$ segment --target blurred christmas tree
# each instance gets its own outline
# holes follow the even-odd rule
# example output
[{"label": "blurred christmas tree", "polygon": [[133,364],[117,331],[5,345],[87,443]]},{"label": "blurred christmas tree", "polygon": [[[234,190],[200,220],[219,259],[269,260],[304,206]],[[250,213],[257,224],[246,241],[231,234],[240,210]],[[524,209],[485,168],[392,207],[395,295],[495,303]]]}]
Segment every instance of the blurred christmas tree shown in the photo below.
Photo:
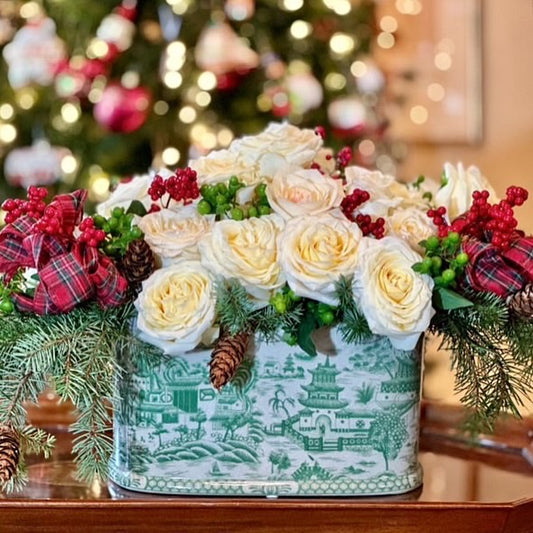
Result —
[{"label": "blurred christmas tree", "polygon": [[6,197],[12,186],[57,182],[60,189],[88,186],[94,200],[103,196],[114,178],[145,172],[150,168],[184,166],[189,157],[227,146],[235,136],[258,131],[270,121],[284,119],[306,127],[325,126],[330,144],[354,144],[357,162],[390,171],[391,160],[382,139],[384,121],[378,110],[384,77],[371,58],[371,48],[374,38],[374,3],[369,0],[127,0],[75,0],[12,1],[0,0],[0,44],[3,48],[3,67],[0,72],[0,155],[3,161],[0,200]]}]

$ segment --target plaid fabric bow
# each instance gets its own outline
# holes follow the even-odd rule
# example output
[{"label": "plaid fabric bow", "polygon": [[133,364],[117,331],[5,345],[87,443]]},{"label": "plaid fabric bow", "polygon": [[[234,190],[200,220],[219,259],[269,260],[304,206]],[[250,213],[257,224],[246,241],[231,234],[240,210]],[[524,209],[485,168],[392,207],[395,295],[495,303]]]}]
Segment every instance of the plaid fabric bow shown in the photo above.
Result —
[{"label": "plaid fabric bow", "polygon": [[513,241],[509,249],[502,252],[492,245],[475,239],[470,239],[463,243],[463,249],[469,255],[470,261],[465,271],[465,280],[467,285],[478,291],[491,292],[505,299],[510,295],[520,290],[528,283],[533,281],[533,237],[522,237]]},{"label": "plaid fabric bow", "polygon": [[[68,238],[45,234],[33,231],[35,219],[26,216],[18,219],[0,232],[0,272],[5,272],[10,279],[20,268],[36,268],[39,275],[39,283],[32,297],[21,294],[12,295],[17,307],[22,312],[32,312],[40,315],[69,312],[80,303],[95,298],[102,307],[112,307],[124,303],[127,295],[128,283],[119,273],[111,259],[98,253],[96,249]],[[82,190],[75,193],[57,196],[51,204],[60,212],[63,227],[69,234],[80,221],[86,193]]]}]

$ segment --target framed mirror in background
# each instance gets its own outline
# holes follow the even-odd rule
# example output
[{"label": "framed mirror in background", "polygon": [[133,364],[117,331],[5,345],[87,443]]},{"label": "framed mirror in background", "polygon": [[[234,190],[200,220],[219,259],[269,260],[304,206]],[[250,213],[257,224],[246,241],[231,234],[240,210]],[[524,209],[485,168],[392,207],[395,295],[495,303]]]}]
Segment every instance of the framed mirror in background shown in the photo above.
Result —
[{"label": "framed mirror in background", "polygon": [[389,131],[390,137],[411,143],[462,144],[478,144],[482,139],[482,0],[383,0],[378,3],[377,14],[378,32],[376,52],[378,62],[388,78],[387,99],[387,114],[391,122]]}]

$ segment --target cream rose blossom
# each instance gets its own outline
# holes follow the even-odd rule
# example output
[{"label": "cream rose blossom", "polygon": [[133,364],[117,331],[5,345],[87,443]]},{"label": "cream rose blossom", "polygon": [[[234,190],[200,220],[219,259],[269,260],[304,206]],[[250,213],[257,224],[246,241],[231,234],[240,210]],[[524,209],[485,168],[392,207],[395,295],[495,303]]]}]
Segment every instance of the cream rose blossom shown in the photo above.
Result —
[{"label": "cream rose blossom", "polygon": [[414,250],[420,253],[424,250],[419,244],[422,240],[426,239],[430,236],[435,234],[435,227],[425,211],[413,208],[394,211],[386,220],[386,230],[387,234],[391,234],[404,239],[411,247]]},{"label": "cream rose blossom", "polygon": [[199,214],[195,205],[187,205],[176,211],[166,209],[145,215],[138,223],[139,228],[144,232],[146,241],[165,267],[178,259],[194,259],[199,260],[200,256],[197,245],[200,239],[211,230],[215,220],[215,215],[203,216]]},{"label": "cream rose blossom", "polygon": [[96,208],[98,214],[107,218],[111,216],[112,210],[116,207],[128,208],[132,201],[136,200],[140,201],[147,210],[151,207],[151,199],[148,194],[148,190],[154,176],[146,174],[147,175],[137,176],[130,180],[119,183],[106,201],[100,203]]},{"label": "cream rose blossom", "polygon": [[391,209],[395,208],[401,204],[402,199],[391,192],[391,188],[397,183],[394,177],[377,171],[371,171],[362,167],[354,166],[345,168],[346,184],[345,188],[346,194],[350,194],[356,189],[361,189],[367,191],[370,195],[370,199],[361,205],[361,207],[357,210],[363,214],[378,217],[386,217]]},{"label": "cream rose blossom", "polygon": [[237,176],[239,180],[249,185],[256,184],[259,180],[259,173],[255,166],[246,163],[238,153],[227,150],[220,150],[209,153],[209,155],[197,158],[190,161],[189,166],[197,172],[199,185],[210,184],[214,184],[222,182],[227,182],[233,175]]},{"label": "cream rose blossom", "polygon": [[271,178],[279,171],[294,166],[306,167],[310,165],[321,149],[323,142],[322,138],[310,129],[302,129],[286,123],[271,123],[263,132],[257,135],[244,137],[233,141],[229,148],[230,151],[237,153],[250,165],[259,167],[260,176]]},{"label": "cream rose blossom", "polygon": [[490,199],[491,203],[495,203],[499,201],[494,190],[478,168],[474,166],[469,166],[466,170],[460,162],[456,167],[449,163],[444,164],[444,173],[446,184],[436,193],[435,200],[437,206],[446,206],[448,217],[452,220],[463,213],[467,211],[472,204],[472,193],[477,190],[488,190],[490,194]]},{"label": "cream rose blossom", "polygon": [[276,214],[272,214],[258,218],[250,218],[243,221],[225,220],[216,223],[211,233],[204,237],[199,244],[202,264],[212,272],[225,278],[234,278],[241,282],[249,294],[257,300],[258,305],[266,305],[274,292],[286,282],[279,263],[276,242],[278,237],[284,226],[284,220]]},{"label": "cream rose blossom", "polygon": [[422,260],[421,256],[412,250],[403,239],[391,236],[378,240],[364,237],[360,244],[360,259],[354,281],[354,294],[373,334],[387,336],[395,348],[406,350],[413,349],[419,337],[428,327],[434,312],[431,304],[433,283],[431,277],[417,273],[412,268],[413,264]]},{"label": "cream rose blossom", "polygon": [[278,242],[281,264],[290,287],[297,295],[333,305],[338,303],[334,284],[342,275],[348,276],[354,273],[359,259],[359,243],[362,237],[361,231],[357,225],[352,223],[337,209],[320,215],[308,215],[292,219],[287,224]]},{"label": "cream rose blossom", "polygon": [[213,325],[215,317],[215,298],[212,274],[203,267],[200,262],[183,260],[168,267],[157,270],[143,283],[142,290],[135,303],[138,314],[136,320],[136,327],[139,338],[162,349],[167,354],[176,355],[192,350],[200,343],[203,335],[209,332]]},{"label": "cream rose blossom", "polygon": [[333,179],[315,169],[303,169],[299,168],[288,172],[281,172],[276,175],[266,189],[267,196],[272,209],[286,219],[308,214],[312,215],[327,211],[340,206],[344,195],[342,181]]}]

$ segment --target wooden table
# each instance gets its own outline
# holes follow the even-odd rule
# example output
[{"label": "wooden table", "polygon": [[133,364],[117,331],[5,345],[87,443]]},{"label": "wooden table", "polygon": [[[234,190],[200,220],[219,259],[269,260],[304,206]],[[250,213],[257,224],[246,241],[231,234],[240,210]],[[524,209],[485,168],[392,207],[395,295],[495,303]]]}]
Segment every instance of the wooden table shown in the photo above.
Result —
[{"label": "wooden table", "polygon": [[[33,415],[34,421],[53,429],[58,439],[54,457],[48,463],[38,459],[30,467],[30,483],[22,494],[0,497],[0,532],[123,532],[160,531],[176,533],[293,533],[307,531],[330,533],[408,533],[446,533],[465,532],[488,533],[533,533],[533,419],[501,423],[493,436],[480,438],[473,448],[456,429],[462,415],[461,409],[425,403],[422,410],[421,461],[425,470],[424,487],[417,491],[397,497],[336,499],[283,499],[275,500],[244,498],[167,498],[138,494],[105,484],[84,485],[74,479],[70,452],[71,438],[61,421],[64,416],[53,411]],[[501,476],[505,476],[505,483],[497,481]]]}]

